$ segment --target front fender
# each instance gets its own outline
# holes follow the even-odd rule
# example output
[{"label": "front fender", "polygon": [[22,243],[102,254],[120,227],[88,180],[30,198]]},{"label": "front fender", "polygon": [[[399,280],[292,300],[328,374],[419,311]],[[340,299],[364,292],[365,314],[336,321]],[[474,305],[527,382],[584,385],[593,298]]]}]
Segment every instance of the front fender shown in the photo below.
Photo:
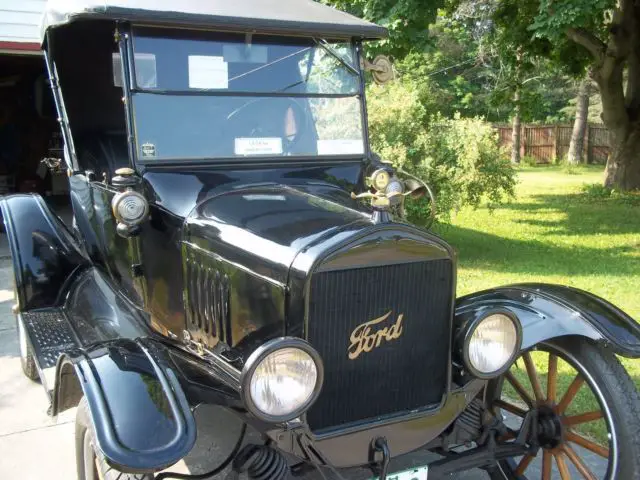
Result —
[{"label": "front fender", "polygon": [[523,326],[523,350],[551,338],[569,335],[578,335],[609,344],[617,354],[627,357],[636,358],[640,357],[640,327],[633,318],[609,302],[590,293],[574,288],[564,286],[545,284],[517,284],[479,292],[462,297],[457,300],[455,312],[456,325],[460,326],[489,310],[498,308],[508,310],[518,317]]},{"label": "front fender", "polygon": [[0,204],[12,257],[18,303],[22,311],[59,306],[63,300],[60,294],[64,292],[64,287],[75,271],[89,263],[77,247],[74,239],[63,223],[50,209],[39,195],[31,195],[17,194],[0,199]]},{"label": "front fender", "polygon": [[87,399],[94,427],[98,447],[111,465],[124,472],[149,472],[161,470],[177,462],[190,451],[196,441],[196,425],[188,402],[163,346],[150,339],[127,340],[123,339],[100,345],[87,351],[79,350],[61,357],[58,362],[52,409],[55,414],[77,404],[83,394]]}]

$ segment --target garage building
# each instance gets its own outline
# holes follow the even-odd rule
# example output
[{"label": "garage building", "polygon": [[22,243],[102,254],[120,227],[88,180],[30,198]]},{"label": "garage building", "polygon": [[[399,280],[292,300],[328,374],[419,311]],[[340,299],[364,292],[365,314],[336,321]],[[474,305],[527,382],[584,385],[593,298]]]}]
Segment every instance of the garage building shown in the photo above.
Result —
[{"label": "garage building", "polygon": [[67,178],[63,171],[52,174],[43,159],[61,159],[63,154],[61,138],[39,39],[40,21],[47,0],[0,0],[0,195],[19,192],[37,192],[54,205],[66,203],[68,189]]}]

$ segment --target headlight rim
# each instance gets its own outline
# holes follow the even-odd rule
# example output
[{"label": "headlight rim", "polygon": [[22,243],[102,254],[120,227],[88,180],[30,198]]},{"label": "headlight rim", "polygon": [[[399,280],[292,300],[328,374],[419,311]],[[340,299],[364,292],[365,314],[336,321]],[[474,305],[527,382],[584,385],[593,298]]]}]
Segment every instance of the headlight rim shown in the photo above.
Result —
[{"label": "headlight rim", "polygon": [[[299,417],[303,414],[314,404],[318,397],[322,388],[324,380],[324,367],[320,355],[309,343],[302,339],[295,337],[281,337],[271,340],[263,344],[259,347],[250,355],[245,363],[240,376],[240,383],[241,393],[245,406],[250,413],[261,420],[271,423],[283,423]],[[301,350],[308,354],[314,362],[316,367],[316,384],[308,401],[295,410],[288,414],[279,416],[267,414],[258,408],[251,397],[250,390],[250,382],[255,371],[265,357],[278,350],[292,348]]]},{"label": "headlight rim", "polygon": [[[507,371],[521,352],[523,338],[521,322],[515,314],[507,309],[495,308],[483,312],[476,318],[472,320],[465,326],[461,349],[461,354],[464,366],[472,376],[484,380],[489,380],[499,377]],[[514,350],[509,358],[501,369],[488,373],[477,370],[473,365],[469,357],[469,344],[474,333],[481,323],[490,317],[496,315],[503,315],[509,318],[515,327],[516,333],[516,342]]]}]

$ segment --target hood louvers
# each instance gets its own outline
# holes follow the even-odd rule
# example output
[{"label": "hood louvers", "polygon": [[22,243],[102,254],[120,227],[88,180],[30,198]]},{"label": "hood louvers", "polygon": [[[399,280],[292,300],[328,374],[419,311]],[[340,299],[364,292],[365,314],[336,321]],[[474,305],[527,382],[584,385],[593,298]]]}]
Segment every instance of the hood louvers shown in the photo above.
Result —
[{"label": "hood louvers", "polygon": [[229,277],[214,266],[211,258],[199,252],[187,247],[185,253],[185,304],[189,331],[194,339],[212,347],[221,340],[225,338],[228,329],[230,316],[229,307]]}]

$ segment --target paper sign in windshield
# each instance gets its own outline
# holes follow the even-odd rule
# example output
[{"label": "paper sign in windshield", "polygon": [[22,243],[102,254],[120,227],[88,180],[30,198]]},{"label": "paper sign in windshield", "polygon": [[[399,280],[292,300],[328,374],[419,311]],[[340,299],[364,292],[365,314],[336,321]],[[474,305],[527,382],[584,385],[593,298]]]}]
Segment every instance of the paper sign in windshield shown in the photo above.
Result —
[{"label": "paper sign in windshield", "polygon": [[331,155],[364,154],[364,147],[362,139],[332,139],[330,140],[318,140],[317,145],[318,155]]},{"label": "paper sign in windshield", "polygon": [[282,139],[275,137],[271,138],[268,137],[264,138],[235,138],[235,154],[247,156],[256,155],[279,155],[283,153]]},{"label": "paper sign in windshield", "polygon": [[220,56],[188,56],[189,78],[189,88],[196,89],[228,89],[229,80],[228,71],[228,63],[224,61],[224,58]]}]

